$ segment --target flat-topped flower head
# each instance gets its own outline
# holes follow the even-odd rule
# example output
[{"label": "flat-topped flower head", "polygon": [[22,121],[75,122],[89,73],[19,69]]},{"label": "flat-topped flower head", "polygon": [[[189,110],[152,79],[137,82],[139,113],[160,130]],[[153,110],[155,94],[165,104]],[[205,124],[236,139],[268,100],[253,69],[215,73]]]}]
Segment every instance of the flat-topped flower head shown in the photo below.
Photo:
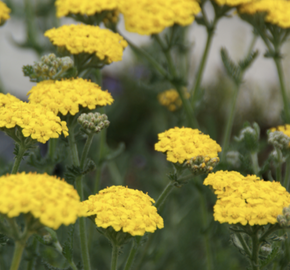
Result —
[{"label": "flat-topped flower head", "polygon": [[214,0],[214,2],[215,2],[219,5],[235,6],[236,6],[247,3],[255,1],[256,0]]},{"label": "flat-topped flower head", "polygon": [[243,14],[244,13],[251,14],[262,13],[266,13],[265,21],[272,24],[277,25],[282,28],[289,28],[290,26],[290,1],[286,0],[255,0],[257,1],[252,1],[239,7],[239,12]]},{"label": "flat-topped flower head", "polygon": [[85,80],[81,78],[76,79],[70,79],[59,81],[55,81],[49,80],[40,82],[35,86],[28,92],[29,97],[28,97],[30,104],[40,104],[45,107],[50,109],[56,114],[61,113],[59,114],[65,115],[69,114],[74,115],[80,111],[80,105],[89,109],[92,110],[96,108],[96,106],[103,106],[112,104],[113,100],[112,96],[108,91],[104,91],[96,84],[92,82]]},{"label": "flat-topped flower head", "polygon": [[128,0],[120,2],[120,12],[124,15],[125,23],[126,30],[144,35],[157,34],[161,32],[167,27],[177,24],[184,26],[189,25],[193,22],[194,16],[200,12],[199,1],[195,0],[178,0],[180,1],[172,0]]},{"label": "flat-topped flower head", "polygon": [[[161,105],[167,107],[169,111],[175,111],[181,107],[182,105],[182,101],[178,93],[175,89],[170,89],[165,91],[164,91],[158,95],[158,100]],[[187,91],[185,94],[186,98],[189,98],[190,95]]]},{"label": "flat-topped flower head", "polygon": [[24,214],[29,213],[37,219],[39,219],[40,223],[54,229],[58,229],[61,224],[68,225],[74,223],[79,216],[84,216],[84,212],[80,202],[79,196],[74,188],[63,180],[57,178],[46,174],[27,173],[23,173],[1,176],[0,179],[0,213],[5,215],[9,218],[17,217],[22,213]]},{"label": "flat-topped flower head", "polygon": [[42,143],[46,143],[50,138],[58,138],[62,132],[66,137],[68,134],[68,129],[66,123],[57,116],[49,109],[42,106],[38,104],[32,104],[24,102],[9,94],[5,95],[0,92],[0,129],[6,132],[18,126],[21,130],[24,137],[29,137]]},{"label": "flat-topped flower head", "polygon": [[167,160],[174,163],[178,162],[181,164],[185,161],[187,161],[195,157],[201,156],[209,158],[214,158],[218,156],[218,152],[221,152],[221,147],[213,140],[209,136],[204,134],[197,129],[175,127],[168,130],[162,133],[159,133],[158,136],[159,141],[155,145],[155,151],[165,152],[167,156]]},{"label": "flat-topped flower head", "polygon": [[94,55],[101,60],[109,64],[110,63],[122,60],[123,51],[127,45],[127,43],[122,36],[107,29],[102,29],[97,26],[78,24],[80,25],[65,25],[58,28],[54,28],[49,30],[45,32],[45,36],[49,38],[52,43],[58,47],[64,48],[68,51],[73,55],[83,53]]},{"label": "flat-topped flower head", "polygon": [[4,24],[10,17],[9,13],[12,11],[7,7],[7,5],[1,1],[0,2],[0,26]]},{"label": "flat-topped flower head", "polygon": [[83,1],[75,0],[56,0],[55,4],[56,8],[56,13],[57,17],[61,17],[66,16],[70,14],[78,14],[90,16],[100,12],[105,11],[117,9],[119,1],[115,0],[81,0]]},{"label": "flat-topped flower head", "polygon": [[151,204],[155,202],[149,195],[145,194],[141,191],[132,189],[122,186],[112,186],[102,190],[98,194],[89,196],[89,199],[83,202],[83,206],[88,216],[95,216],[95,222],[97,226],[105,229],[111,226],[116,232],[120,231],[131,234],[133,236],[137,235],[141,236],[148,232],[152,233],[158,228],[160,229],[164,227],[163,220],[161,216],[157,212],[157,208]]},{"label": "flat-topped flower head", "polygon": [[218,172],[209,174],[205,180],[203,185],[210,185],[214,190],[218,197],[218,199],[214,208],[214,219],[222,223],[236,224],[239,223],[243,225],[249,224],[250,226],[257,225],[277,224],[277,216],[282,214],[283,208],[288,206],[290,203],[290,195],[282,185],[278,182],[273,181],[273,182],[261,180],[256,175],[249,175],[245,177],[237,172],[219,171]]}]

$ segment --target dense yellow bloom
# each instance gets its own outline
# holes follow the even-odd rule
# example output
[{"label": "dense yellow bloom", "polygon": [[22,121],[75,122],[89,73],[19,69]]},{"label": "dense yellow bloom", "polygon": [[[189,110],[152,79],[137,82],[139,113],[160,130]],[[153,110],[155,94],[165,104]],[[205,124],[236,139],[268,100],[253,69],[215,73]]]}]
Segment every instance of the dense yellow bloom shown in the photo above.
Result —
[{"label": "dense yellow bloom", "polygon": [[1,1],[0,2],[0,25],[4,24],[4,22],[10,18],[9,14],[11,11],[7,6],[6,4]]},{"label": "dense yellow bloom", "polygon": [[53,44],[59,47],[64,47],[72,54],[78,54],[83,53],[94,54],[101,60],[107,61],[109,63],[122,60],[123,51],[127,44],[127,43],[122,36],[107,29],[102,29],[97,26],[78,24],[80,25],[65,25],[58,28],[54,28],[49,30],[45,32],[45,36],[48,37]]},{"label": "dense yellow bloom", "polygon": [[68,134],[68,129],[65,122],[60,120],[52,111],[38,104],[31,104],[24,102],[9,94],[5,95],[0,92],[0,128],[4,129],[11,129],[16,127],[14,126],[19,126],[22,130],[23,135],[26,137],[30,136],[31,138],[43,143],[47,141],[51,138],[58,138],[62,132],[66,137]]},{"label": "dense yellow bloom", "polygon": [[256,0],[213,0],[219,5],[225,5],[232,6],[236,6],[247,3],[255,1]]},{"label": "dense yellow bloom", "polygon": [[92,216],[96,215],[95,222],[98,227],[107,228],[111,225],[115,231],[122,231],[130,234],[133,236],[138,235],[142,236],[147,232],[154,232],[158,228],[160,229],[164,227],[163,220],[161,216],[157,213],[157,209],[151,204],[155,201],[148,195],[143,193],[142,191],[136,190],[121,186],[111,186],[111,187],[101,190],[98,194],[89,196],[89,199],[83,202],[83,206],[87,213],[87,216]]},{"label": "dense yellow bloom", "polygon": [[[171,111],[175,111],[182,106],[182,101],[179,96],[178,92],[174,89],[170,89],[163,92],[158,95],[158,99],[159,103],[163,106],[165,106]],[[187,91],[186,94],[186,98],[189,98],[190,95]]]},{"label": "dense yellow bloom", "polygon": [[286,0],[257,0],[250,3],[242,5],[239,9],[239,13],[244,13],[253,14],[261,12],[266,12],[267,14],[265,18],[265,21],[269,23],[277,25],[283,28],[289,28],[290,26],[290,1]]},{"label": "dense yellow bloom", "polygon": [[218,171],[218,172],[209,174],[207,178],[204,181],[204,185],[208,185],[212,187],[218,199],[214,208],[214,218],[221,223],[228,222],[226,223],[233,224],[240,223],[244,225],[248,224],[252,226],[255,225],[265,225],[269,223],[273,224],[277,222],[277,216],[281,214],[284,207],[288,207],[290,204],[290,195],[286,190],[279,182],[273,182],[261,180],[256,175],[249,175],[245,177],[238,172]]},{"label": "dense yellow bloom", "polygon": [[273,128],[269,129],[272,131],[278,131],[283,132],[286,136],[290,137],[290,125],[288,124],[287,124]]},{"label": "dense yellow bloom", "polygon": [[86,15],[90,16],[103,11],[117,9],[119,1],[115,0],[81,0],[83,1],[77,0],[56,0],[55,5],[56,5],[57,17],[60,17],[65,16],[71,13],[72,14],[79,14]]},{"label": "dense yellow bloom", "polygon": [[62,224],[67,225],[74,223],[78,217],[83,216],[85,214],[81,205],[79,196],[74,188],[63,180],[57,178],[46,174],[27,173],[23,173],[1,176],[0,179],[0,212],[10,218],[16,217],[23,213],[30,213],[44,225],[56,229]]},{"label": "dense yellow bloom", "polygon": [[162,133],[159,133],[158,136],[159,142],[155,144],[155,151],[166,152],[167,156],[167,160],[174,163],[178,162],[181,163],[194,157],[201,156],[211,158],[217,157],[219,152],[221,151],[221,147],[213,140],[209,136],[204,134],[197,129],[185,128],[180,128],[176,127],[168,130]]},{"label": "dense yellow bloom", "polygon": [[29,102],[33,104],[39,104],[50,109],[56,114],[60,113],[65,116],[68,112],[69,114],[74,115],[79,112],[79,105],[86,107],[92,110],[96,108],[96,106],[103,106],[112,104],[113,100],[111,94],[107,91],[102,91],[100,87],[96,84],[92,82],[85,80],[81,78],[73,79],[59,81],[55,81],[49,80],[40,82],[35,86],[28,92],[29,98]]},{"label": "dense yellow bloom", "polygon": [[178,0],[180,1],[172,0],[127,0],[120,2],[120,11],[124,16],[126,29],[131,32],[135,32],[143,35],[147,35],[156,34],[161,32],[167,27],[169,27],[176,23],[183,26],[190,25],[193,21],[195,15],[199,13],[201,9],[197,0]]}]

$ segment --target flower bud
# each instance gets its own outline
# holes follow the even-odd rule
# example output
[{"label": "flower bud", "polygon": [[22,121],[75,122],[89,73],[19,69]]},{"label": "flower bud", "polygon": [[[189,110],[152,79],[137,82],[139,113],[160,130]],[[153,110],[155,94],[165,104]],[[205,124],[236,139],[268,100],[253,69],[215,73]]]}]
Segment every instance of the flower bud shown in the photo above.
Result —
[{"label": "flower bud", "polygon": [[236,141],[244,143],[246,149],[252,153],[257,151],[258,150],[258,146],[260,135],[260,129],[257,123],[254,123],[253,126],[254,127],[248,126],[242,129],[238,137],[234,137]]},{"label": "flower bud", "polygon": [[201,156],[197,156],[192,158],[191,159],[186,161],[185,164],[191,171],[194,175],[206,174],[210,173],[213,169],[219,162],[219,158],[217,157],[211,158],[207,156],[205,157]]},{"label": "flower bud", "polygon": [[268,143],[273,145],[276,148],[278,148],[282,150],[289,150],[290,146],[290,137],[289,137],[282,132],[280,131],[271,131],[269,132],[268,133]]},{"label": "flower bud", "polygon": [[85,129],[91,132],[97,133],[101,131],[103,129],[108,127],[110,123],[107,119],[108,119],[107,115],[96,112],[97,113],[90,113],[84,114],[86,113],[81,114],[78,118],[78,123]]}]

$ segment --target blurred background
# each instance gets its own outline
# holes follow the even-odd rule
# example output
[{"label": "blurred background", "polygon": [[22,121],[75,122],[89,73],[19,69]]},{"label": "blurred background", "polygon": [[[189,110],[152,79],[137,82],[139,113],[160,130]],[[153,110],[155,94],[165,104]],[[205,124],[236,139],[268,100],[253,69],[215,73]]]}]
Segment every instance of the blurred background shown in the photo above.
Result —
[{"label": "blurred background", "polygon": [[[121,144],[126,147],[120,156],[102,165],[101,188],[114,184],[122,184],[148,192],[151,197],[156,199],[168,181],[167,174],[172,170],[162,154],[154,151],[154,145],[157,141],[157,134],[175,126],[179,126],[183,116],[180,111],[170,112],[158,103],[157,95],[171,86],[159,80],[159,76],[144,59],[140,59],[127,47],[121,62],[113,63],[102,70],[103,80],[103,89],[108,89],[115,99],[113,105],[105,109],[111,123],[107,133],[108,148],[115,149]],[[227,226],[214,222],[211,215],[207,228],[202,227],[200,220],[200,209],[199,188],[206,194],[206,207],[211,214],[215,199],[210,190],[195,182],[190,182],[186,188],[177,189],[171,194],[167,204],[162,211],[165,222],[165,229],[157,232],[153,242],[148,251],[148,256],[140,269],[185,269],[205,269],[203,234],[209,232],[216,265],[215,269],[246,269],[246,264],[242,257],[230,244],[230,233]],[[55,19],[54,0],[6,0],[5,3],[12,9],[11,18],[0,29],[0,91],[12,94],[23,100],[27,100],[27,93],[35,83],[31,83],[28,78],[23,76],[22,65],[31,65],[43,55],[56,50],[43,35],[46,30],[60,25],[75,23],[72,19]],[[252,29],[232,11],[230,18],[224,18],[219,22],[210,52],[202,83],[202,95],[198,113],[198,119],[203,131],[221,144],[225,120],[229,111],[232,92],[232,83],[223,69],[220,53],[221,47],[226,47],[233,59],[237,60],[243,57],[252,37]],[[254,47],[259,50],[259,56],[245,76],[245,80],[239,93],[233,135],[237,135],[245,121],[256,122],[260,125],[262,139],[266,139],[266,130],[281,123],[282,101],[280,95],[278,79],[273,61],[263,57],[266,49],[260,39]],[[190,69],[188,90],[192,85],[206,41],[206,32],[204,27],[194,23],[185,30],[184,39],[190,47],[189,58]],[[13,141],[1,131],[0,136],[0,172],[5,173],[13,160]],[[118,27],[121,33],[135,44],[152,53],[155,58],[160,58],[150,37],[126,32],[121,16]],[[102,256],[92,256],[95,264],[101,269],[106,269],[110,256],[110,247],[108,241],[98,235],[92,243],[96,252],[102,248]],[[287,87],[290,82],[290,63],[289,59],[290,45],[285,45],[283,66]],[[60,260],[50,248],[42,247],[41,251],[52,264]],[[58,164],[55,174],[64,177],[65,162]],[[93,159],[98,159],[98,148],[92,148],[90,154]],[[36,170],[31,166],[23,165],[21,170]],[[60,239],[64,239],[62,227],[58,232]],[[212,14],[210,3],[207,8],[208,14]],[[47,147],[42,145],[41,150],[44,154]],[[89,177],[93,180],[95,176],[93,172]],[[90,195],[89,184],[86,192]],[[79,258],[77,247],[75,256]],[[253,173],[246,169],[244,173]],[[94,229],[91,234],[98,234]],[[0,246],[0,257],[3,250]],[[98,137],[95,144],[97,147]]]}]

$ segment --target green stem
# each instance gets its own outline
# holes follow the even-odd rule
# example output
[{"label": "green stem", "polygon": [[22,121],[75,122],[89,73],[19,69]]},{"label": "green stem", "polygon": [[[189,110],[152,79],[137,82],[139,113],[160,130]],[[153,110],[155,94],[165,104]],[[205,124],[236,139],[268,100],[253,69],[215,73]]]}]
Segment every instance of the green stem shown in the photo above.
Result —
[{"label": "green stem", "polygon": [[170,181],[172,182],[169,182],[162,192],[161,194],[155,203],[155,206],[158,210],[164,202],[167,197],[172,190],[174,186],[174,182]]},{"label": "green stem", "polygon": [[258,235],[258,230],[252,237],[252,252],[251,261],[253,269],[254,270],[258,270],[260,269],[259,264],[259,255],[260,241]]},{"label": "green stem", "polygon": [[289,190],[290,174],[290,158],[289,156],[286,160],[286,169],[284,181],[284,186],[288,192]]},{"label": "green stem", "polygon": [[195,82],[193,87],[191,91],[192,95],[191,102],[193,109],[197,96],[198,89],[200,88],[200,87],[203,75],[209,52],[209,50],[211,46],[214,33],[215,25],[217,24],[214,24],[212,29],[207,31],[207,39],[206,44],[201,61],[199,66],[198,71],[195,78]]},{"label": "green stem", "polygon": [[80,166],[82,170],[83,169],[85,164],[85,162],[89,152],[93,139],[93,138],[95,134],[93,132],[89,134],[86,141],[82,154],[80,162]]},{"label": "green stem", "polygon": [[276,67],[279,79],[281,92],[284,106],[285,120],[285,122],[289,124],[290,122],[290,116],[288,104],[288,97],[287,97],[285,85],[283,73],[281,65],[281,62],[279,58],[274,58],[274,60]]},{"label": "green stem", "polygon": [[[83,261],[84,269],[85,270],[89,270],[91,269],[90,264],[90,260],[88,248],[85,219],[84,217],[80,217],[79,220],[79,228],[81,247],[81,252]],[[75,140],[74,127],[70,128],[69,143],[71,151],[73,164],[75,166],[80,166],[80,163],[78,154],[77,145]],[[76,188],[81,199],[82,202],[84,198],[83,192],[82,177],[82,176],[80,176],[76,178]],[[81,160],[83,164],[86,158],[83,154]],[[89,140],[87,140],[86,145],[88,141]]]},{"label": "green stem", "polygon": [[[35,265],[37,258],[38,257],[34,256],[30,259],[27,265],[27,269],[25,270],[31,270],[35,269]],[[34,255],[35,252],[36,254],[38,247],[38,241],[36,237],[34,235],[33,239],[32,248],[32,255]]]},{"label": "green stem", "polygon": [[99,191],[101,175],[102,171],[103,164],[103,160],[105,153],[106,135],[106,131],[104,128],[101,132],[100,136],[99,149],[99,154],[96,173],[95,179],[94,192],[95,195]]},{"label": "green stem", "polygon": [[111,266],[111,270],[117,270],[118,255],[119,251],[119,247],[115,244],[113,244],[112,251]]},{"label": "green stem", "polygon": [[[203,233],[204,238],[204,242],[206,255],[206,269],[208,270],[212,270],[213,268],[213,259],[210,242],[208,231],[207,231]],[[207,216],[208,212],[207,212],[205,200],[204,195],[199,189],[200,199],[201,211],[201,215],[202,223],[203,228],[206,228],[208,224]]]},{"label": "green stem", "polygon": [[52,161],[53,157],[54,159],[54,154],[56,149],[57,141],[57,139],[53,138],[52,137],[49,141],[48,146],[48,155]]},{"label": "green stem", "polygon": [[259,170],[260,170],[258,162],[258,156],[257,152],[252,153],[250,154],[252,162],[253,170],[254,170],[254,174],[258,175]]},{"label": "green stem", "polygon": [[234,90],[234,94],[232,98],[232,106],[230,112],[230,113],[226,126],[226,128],[223,143],[221,158],[221,161],[225,161],[226,154],[228,147],[232,130],[234,119],[235,112],[237,99],[239,86],[237,84]]},{"label": "green stem", "polygon": [[124,270],[130,270],[135,257],[136,253],[138,249],[138,244],[137,246],[134,240],[133,241],[129,255],[125,266]]},{"label": "green stem", "polygon": [[281,165],[279,165],[276,169],[276,180],[275,178],[276,181],[281,183],[282,179]]},{"label": "green stem", "polygon": [[21,162],[24,155],[26,151],[26,149],[24,145],[22,144],[18,144],[19,148],[17,156],[16,155],[15,159],[12,170],[11,169],[11,174],[16,174],[18,172],[20,165]]},{"label": "green stem", "polygon": [[17,270],[20,264],[22,255],[25,247],[25,243],[19,242],[21,241],[16,241],[15,244],[14,252],[11,267],[10,265],[10,270]]}]

